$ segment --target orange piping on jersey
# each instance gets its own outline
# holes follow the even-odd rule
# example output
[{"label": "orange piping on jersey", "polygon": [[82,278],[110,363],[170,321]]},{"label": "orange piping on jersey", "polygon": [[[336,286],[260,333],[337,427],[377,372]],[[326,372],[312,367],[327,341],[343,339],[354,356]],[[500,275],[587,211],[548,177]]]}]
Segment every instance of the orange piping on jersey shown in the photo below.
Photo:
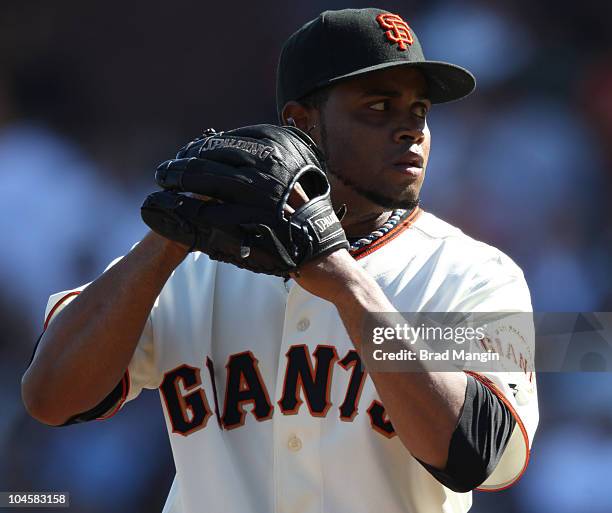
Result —
[{"label": "orange piping on jersey", "polygon": [[105,414],[99,417],[94,420],[104,420],[108,419],[112,417],[120,410],[122,406],[125,402],[129,393],[130,387],[130,382],[129,369],[127,369],[122,379],[122,396],[115,407],[109,413]]},{"label": "orange piping on jersey", "polygon": [[[129,371],[127,368],[122,380],[122,396],[115,407],[110,412],[94,420],[105,420],[111,417],[117,413],[127,398],[130,388],[130,382]],[[63,296],[52,308],[46,318],[43,327],[43,334],[47,328],[53,316],[57,310],[68,298],[79,295],[81,291],[72,291]]]},{"label": "orange piping on jersey", "polygon": [[80,291],[72,291],[63,296],[53,307],[47,316],[44,323],[43,328],[43,333],[47,328],[49,323],[54,314],[61,305],[63,303],[69,298],[76,295],[80,294]]},{"label": "orange piping on jersey", "polygon": [[527,431],[520,417],[510,402],[499,388],[487,377],[471,371],[464,371],[465,373],[470,375],[479,381],[493,392],[508,408],[515,419],[522,433],[527,450],[527,456],[523,467],[518,476],[510,483],[500,488],[489,489],[477,488],[475,489],[482,492],[495,492],[504,490],[509,488],[515,484],[520,480],[527,468],[530,458],[529,440]]},{"label": "orange piping on jersey", "polygon": [[368,245],[361,249],[350,253],[357,260],[366,256],[374,252],[398,236],[411,226],[416,221],[423,211],[420,207],[416,207],[412,213],[407,217],[399,227],[383,236],[370,245]]}]

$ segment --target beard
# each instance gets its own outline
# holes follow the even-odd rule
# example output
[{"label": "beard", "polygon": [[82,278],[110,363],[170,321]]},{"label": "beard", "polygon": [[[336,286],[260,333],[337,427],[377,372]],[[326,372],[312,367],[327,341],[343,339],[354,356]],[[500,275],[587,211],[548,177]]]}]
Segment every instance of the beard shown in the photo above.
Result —
[{"label": "beard", "polygon": [[327,136],[326,125],[321,112],[320,119],[321,148],[326,158],[325,172],[333,176],[345,186],[349,189],[373,203],[386,209],[399,209],[412,210],[421,204],[419,197],[406,199],[393,198],[368,189],[363,188],[329,165],[329,148],[327,142]]},{"label": "beard", "polygon": [[418,197],[413,199],[404,199],[392,198],[368,189],[364,189],[344,176],[340,174],[330,166],[326,166],[326,172],[333,176],[339,181],[348,188],[366,199],[379,206],[388,209],[399,209],[412,210],[420,205],[420,200]]}]

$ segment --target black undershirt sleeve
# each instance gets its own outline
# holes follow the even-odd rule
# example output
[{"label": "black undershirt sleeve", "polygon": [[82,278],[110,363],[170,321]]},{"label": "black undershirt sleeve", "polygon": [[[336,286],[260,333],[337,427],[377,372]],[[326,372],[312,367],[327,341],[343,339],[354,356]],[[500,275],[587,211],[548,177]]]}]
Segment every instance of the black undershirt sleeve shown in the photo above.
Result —
[{"label": "black undershirt sleeve", "polygon": [[497,465],[508,443],[515,426],[516,421],[506,405],[488,388],[470,375],[467,375],[467,386],[464,406],[457,426],[451,439],[447,464],[445,470],[439,470],[418,460],[438,481],[451,490],[462,493],[470,491],[482,484],[491,474]]}]

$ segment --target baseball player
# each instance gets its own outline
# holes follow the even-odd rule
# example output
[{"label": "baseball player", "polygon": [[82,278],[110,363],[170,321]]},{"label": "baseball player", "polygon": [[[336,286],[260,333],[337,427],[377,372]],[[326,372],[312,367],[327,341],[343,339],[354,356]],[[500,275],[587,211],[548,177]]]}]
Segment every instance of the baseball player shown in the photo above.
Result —
[{"label": "baseball player", "polygon": [[[525,470],[538,420],[535,376],[529,372],[390,372],[373,371],[364,365],[364,320],[374,317],[384,328],[387,312],[531,312],[530,296],[522,272],[506,255],[419,208],[419,196],[431,147],[427,116],[432,105],[466,97],[475,88],[474,76],[459,66],[426,60],[414,31],[402,17],[380,9],[326,11],[293,34],[282,48],[277,77],[277,111],[284,127],[258,125],[220,133],[208,131],[159,168],[155,177],[164,190],[151,195],[143,206],[143,218],[154,230],[91,284],[49,298],[44,331],[22,383],[24,402],[34,418],[55,425],[109,418],[146,388],[159,390],[177,473],[164,511],[343,512],[466,512],[471,506],[471,489],[498,490],[514,484]],[[512,354],[529,359],[529,335],[523,332]]]}]

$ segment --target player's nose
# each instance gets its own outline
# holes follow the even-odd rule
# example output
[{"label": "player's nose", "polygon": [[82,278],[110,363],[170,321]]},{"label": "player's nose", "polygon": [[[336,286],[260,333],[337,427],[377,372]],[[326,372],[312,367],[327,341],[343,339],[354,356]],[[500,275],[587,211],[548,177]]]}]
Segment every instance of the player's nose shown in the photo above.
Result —
[{"label": "player's nose", "polygon": [[415,126],[399,126],[394,130],[393,137],[394,142],[400,144],[404,144],[408,142],[419,145],[423,143],[425,136],[423,127]]}]

